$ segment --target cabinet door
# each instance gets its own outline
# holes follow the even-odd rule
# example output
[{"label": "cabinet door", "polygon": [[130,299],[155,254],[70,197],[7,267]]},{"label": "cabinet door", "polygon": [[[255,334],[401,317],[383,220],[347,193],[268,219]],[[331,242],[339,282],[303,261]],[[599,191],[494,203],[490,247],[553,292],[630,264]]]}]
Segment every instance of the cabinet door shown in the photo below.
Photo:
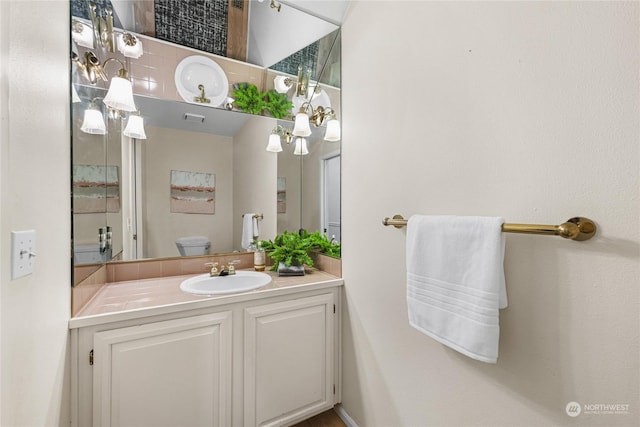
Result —
[{"label": "cabinet door", "polygon": [[94,363],[93,384],[94,400],[93,421],[95,426],[229,426],[231,417],[231,354],[232,346],[231,311],[160,322],[100,332],[94,335]]},{"label": "cabinet door", "polygon": [[333,406],[334,332],[334,302],[333,293],[252,307],[245,309],[244,399],[244,426],[284,425],[307,418]]}]

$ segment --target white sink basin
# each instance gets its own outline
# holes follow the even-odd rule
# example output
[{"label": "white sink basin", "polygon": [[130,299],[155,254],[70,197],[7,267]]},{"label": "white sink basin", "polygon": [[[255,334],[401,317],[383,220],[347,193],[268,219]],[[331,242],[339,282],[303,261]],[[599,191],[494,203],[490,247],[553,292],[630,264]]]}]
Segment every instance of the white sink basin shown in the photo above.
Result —
[{"label": "white sink basin", "polygon": [[[217,107],[221,105],[226,99],[228,94],[229,84],[226,75],[220,66],[215,62],[207,57],[199,55],[194,55],[185,58],[177,65],[175,72],[175,82],[178,92],[185,101],[206,106]],[[205,96],[210,102],[204,103],[195,101],[195,98],[201,96],[201,90],[197,87],[201,85],[204,87]]]},{"label": "white sink basin", "polygon": [[271,277],[267,274],[259,272],[247,271],[237,271],[235,275],[215,277],[212,277],[208,274],[201,275],[184,280],[180,285],[180,289],[184,292],[200,295],[213,295],[243,292],[260,288],[271,282]]}]

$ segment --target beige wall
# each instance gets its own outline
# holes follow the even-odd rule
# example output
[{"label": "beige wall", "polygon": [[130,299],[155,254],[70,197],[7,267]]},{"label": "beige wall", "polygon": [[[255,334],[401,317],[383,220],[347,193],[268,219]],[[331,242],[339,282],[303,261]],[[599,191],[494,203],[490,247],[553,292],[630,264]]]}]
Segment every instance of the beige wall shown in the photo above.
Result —
[{"label": "beige wall", "polygon": [[277,223],[276,213],[277,173],[277,154],[265,151],[269,135],[276,124],[276,119],[257,117],[246,121],[245,126],[234,136],[233,145],[233,179],[234,187],[233,208],[234,212],[233,221],[233,236],[234,248],[241,250],[242,222],[242,213],[262,213],[264,217],[259,223],[259,233],[261,239],[268,240],[275,238]]},{"label": "beige wall", "polygon": [[[146,130],[147,140],[141,144],[142,150],[143,188],[144,258],[180,256],[175,244],[176,238],[191,236],[206,236],[211,243],[210,253],[231,251],[233,247],[232,229],[228,226],[233,222],[233,174],[232,170],[233,148],[233,141],[231,137],[148,126]],[[198,172],[215,174],[215,214],[199,214],[171,213],[170,208],[170,176],[171,170]]]},{"label": "beige wall", "polygon": [[[69,426],[69,393],[68,322],[70,310],[70,215],[69,84],[69,23],[67,3],[52,1],[0,1],[0,194],[0,385],[0,426]],[[35,228],[37,257],[34,274],[15,280],[10,279],[10,231]]]},{"label": "beige wall", "polygon": [[[638,425],[640,409],[638,280],[639,276],[639,100],[638,72],[640,61],[638,2],[389,2],[357,2],[343,26],[343,271],[346,297],[344,327],[343,405],[360,426],[445,426]],[[508,222],[559,223],[577,214],[595,219],[600,231],[591,242],[574,242],[551,237],[508,234],[505,264],[510,306],[501,312],[500,358],[495,366],[474,361],[447,348],[407,326],[405,274],[405,231],[380,225],[382,218],[396,213],[504,216]],[[570,400],[585,404],[629,404],[630,415],[583,415],[569,419],[564,408]],[[383,30],[372,31],[372,23],[384,23]]]},{"label": "beige wall", "polygon": [[301,156],[293,155],[294,143],[288,145],[283,143],[283,151],[277,154],[277,176],[286,179],[286,212],[277,214],[277,232],[281,235],[285,230],[290,232],[297,231],[301,226],[300,220],[301,180],[301,167],[300,169]]}]

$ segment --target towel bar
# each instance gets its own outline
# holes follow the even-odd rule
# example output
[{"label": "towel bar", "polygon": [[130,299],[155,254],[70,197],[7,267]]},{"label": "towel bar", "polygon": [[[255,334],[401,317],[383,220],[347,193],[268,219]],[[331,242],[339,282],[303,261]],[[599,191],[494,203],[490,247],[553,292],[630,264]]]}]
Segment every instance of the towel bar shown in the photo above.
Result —
[{"label": "towel bar", "polygon": [[[255,214],[254,213],[253,218],[259,219],[259,220],[263,219],[263,214]],[[242,216],[244,219],[245,214],[243,214]]]},{"label": "towel bar", "polygon": [[[587,218],[583,217],[573,217],[563,224],[557,225],[521,224],[512,224],[506,223],[502,225],[502,232],[548,235],[554,235],[573,240],[582,241],[590,239],[595,233],[597,228],[594,222]],[[399,228],[406,226],[408,221],[401,215],[394,215],[393,218],[384,218],[383,225]]]}]

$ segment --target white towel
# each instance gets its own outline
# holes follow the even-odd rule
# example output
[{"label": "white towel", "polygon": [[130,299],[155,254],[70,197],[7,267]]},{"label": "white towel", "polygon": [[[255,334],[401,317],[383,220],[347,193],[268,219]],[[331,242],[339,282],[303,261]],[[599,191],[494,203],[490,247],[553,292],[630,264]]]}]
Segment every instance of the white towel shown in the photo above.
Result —
[{"label": "white towel", "polygon": [[243,217],[243,225],[241,241],[241,245],[243,249],[248,250],[252,242],[259,237],[258,226],[258,221],[254,213],[245,213]]},{"label": "white towel", "polygon": [[483,217],[430,216],[416,215],[409,219],[407,229],[407,294],[409,321],[411,325],[425,334],[450,347],[472,358],[489,363],[497,363],[499,334],[499,309],[507,306],[506,290],[503,265],[505,242],[501,227],[504,222],[503,218]]}]

